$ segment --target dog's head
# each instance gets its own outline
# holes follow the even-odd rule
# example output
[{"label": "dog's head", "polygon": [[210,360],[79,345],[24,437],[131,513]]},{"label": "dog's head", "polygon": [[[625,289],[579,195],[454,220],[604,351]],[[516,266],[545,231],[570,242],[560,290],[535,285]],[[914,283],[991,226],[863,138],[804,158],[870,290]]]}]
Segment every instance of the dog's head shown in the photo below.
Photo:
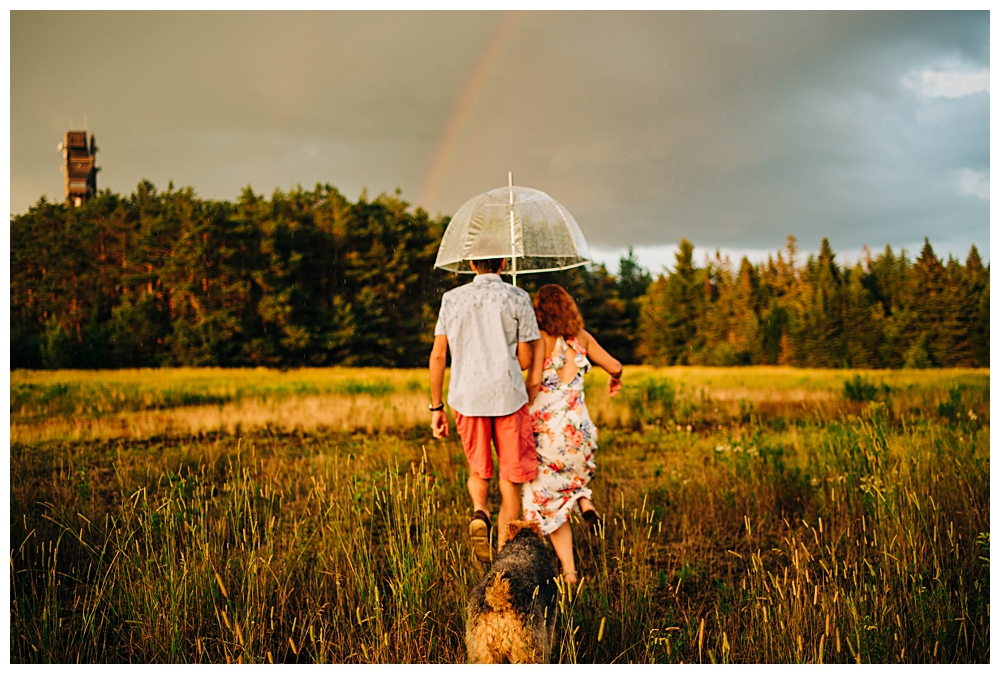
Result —
[{"label": "dog's head", "polygon": [[508,523],[506,535],[504,543],[512,541],[521,531],[529,531],[534,533],[540,540],[545,540],[537,522],[533,521],[525,521],[512,521]]}]

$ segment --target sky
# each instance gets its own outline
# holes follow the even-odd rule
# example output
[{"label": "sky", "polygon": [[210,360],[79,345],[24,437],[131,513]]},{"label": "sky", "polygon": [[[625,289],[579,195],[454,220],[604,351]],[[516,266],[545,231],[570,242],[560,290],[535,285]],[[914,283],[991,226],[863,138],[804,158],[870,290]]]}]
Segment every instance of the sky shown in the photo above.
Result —
[{"label": "sky", "polygon": [[973,243],[989,259],[989,14],[985,12],[94,12],[10,12],[10,211],[23,214],[41,197],[63,199],[58,144],[67,130],[87,127],[100,146],[98,186],[128,195],[144,177],[160,188],[190,186],[204,198],[235,200],[246,185],[259,194],[328,182],[350,198],[400,190],[404,199],[434,215],[454,213],[466,200],[508,181],[545,191],[573,213],[597,258],[615,272],[618,258],[629,245],[653,272],[671,264],[680,238],[692,240],[699,256],[715,252],[763,260],[793,234],[804,251],[815,251],[826,236],[842,261],[855,262],[862,247],[907,249],[914,258],[926,236],[939,254],[965,258]]}]

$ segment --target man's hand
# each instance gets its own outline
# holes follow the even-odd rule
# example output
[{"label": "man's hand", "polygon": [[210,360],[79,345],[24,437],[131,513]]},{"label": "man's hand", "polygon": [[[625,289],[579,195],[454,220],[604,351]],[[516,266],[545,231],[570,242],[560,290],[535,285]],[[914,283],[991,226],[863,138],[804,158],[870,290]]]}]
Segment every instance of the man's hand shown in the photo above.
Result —
[{"label": "man's hand", "polygon": [[[429,361],[429,366],[431,401],[434,406],[443,401],[443,383],[445,374],[448,343],[446,335],[436,335]],[[439,439],[449,436],[449,421],[446,413],[443,409],[433,412],[431,426],[434,437]]]},{"label": "man's hand", "polygon": [[622,388],[622,382],[620,378],[609,377],[608,386],[608,394],[609,398],[613,398],[619,393]]},{"label": "man's hand", "polygon": [[439,439],[445,438],[449,436],[450,430],[449,420],[447,414],[443,409],[432,413],[432,420],[431,425],[433,436],[434,438]]}]

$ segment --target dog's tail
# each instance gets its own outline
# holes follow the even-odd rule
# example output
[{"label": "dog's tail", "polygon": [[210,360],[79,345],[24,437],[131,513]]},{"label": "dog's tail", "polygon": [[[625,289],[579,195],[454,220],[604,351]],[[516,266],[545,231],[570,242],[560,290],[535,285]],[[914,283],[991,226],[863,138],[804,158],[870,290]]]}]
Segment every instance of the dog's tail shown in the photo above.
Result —
[{"label": "dog's tail", "polygon": [[511,602],[510,579],[506,576],[506,572],[499,572],[494,577],[492,581],[487,587],[485,591],[485,599],[487,604],[495,611],[500,612],[511,608]]}]

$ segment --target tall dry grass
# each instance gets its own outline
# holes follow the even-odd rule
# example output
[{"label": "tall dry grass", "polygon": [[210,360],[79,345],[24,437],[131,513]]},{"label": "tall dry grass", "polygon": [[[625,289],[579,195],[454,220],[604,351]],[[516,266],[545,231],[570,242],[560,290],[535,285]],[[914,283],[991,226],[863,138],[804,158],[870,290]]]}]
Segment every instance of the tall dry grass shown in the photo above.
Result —
[{"label": "tall dry grass", "polygon": [[[429,390],[426,371],[334,368],[276,371],[264,369],[181,368],[158,370],[82,371],[13,371],[11,378],[11,438],[15,442],[116,440],[221,433],[231,434],[348,431],[374,432],[407,430],[426,425]],[[656,368],[628,367],[623,395],[611,400],[606,394],[607,375],[598,371],[587,378],[587,402],[592,416],[599,426],[638,428],[644,425],[694,425],[700,427],[756,419],[829,419],[845,413],[859,414],[868,401],[845,398],[845,384],[858,377],[871,382],[874,398],[886,403],[895,418],[948,403],[955,391],[965,393],[980,415],[988,415],[988,370],[872,371],[801,370],[783,367],[737,368]]]},{"label": "tall dry grass", "polygon": [[26,422],[11,421],[11,440],[19,442],[31,442],[61,440],[84,441],[127,439],[147,439],[168,436],[193,436],[209,433],[225,433],[239,436],[245,433],[273,432],[277,433],[345,431],[369,432],[410,429],[426,423],[426,394],[403,392],[379,396],[368,394],[342,395],[309,395],[301,397],[267,398],[248,398],[216,405],[196,405],[157,410],[122,411],[112,415],[94,417],[66,415]]},{"label": "tall dry grass", "polygon": [[[821,373],[797,389],[787,382],[799,371],[631,371],[631,388],[615,401],[604,400],[599,376],[588,390],[588,403],[602,422],[594,498],[607,524],[596,533],[574,526],[582,586],[562,594],[557,614],[555,659],[562,662],[979,662],[989,661],[989,377],[981,373],[902,373],[867,401],[850,400],[840,379]],[[14,440],[11,452],[11,659],[16,662],[463,662],[464,607],[468,591],[484,570],[468,549],[464,458],[458,440],[434,441],[418,427],[400,423],[356,432],[241,425],[240,432],[153,429],[149,435],[83,440],[61,438]],[[309,396],[341,401],[423,394],[406,388],[411,373],[375,372],[357,381],[393,381],[393,390],[320,391]],[[150,391],[182,390],[193,385],[176,379]],[[233,405],[265,399],[247,394]],[[130,414],[152,411],[134,403]],[[720,391],[741,392],[727,401]]]}]

